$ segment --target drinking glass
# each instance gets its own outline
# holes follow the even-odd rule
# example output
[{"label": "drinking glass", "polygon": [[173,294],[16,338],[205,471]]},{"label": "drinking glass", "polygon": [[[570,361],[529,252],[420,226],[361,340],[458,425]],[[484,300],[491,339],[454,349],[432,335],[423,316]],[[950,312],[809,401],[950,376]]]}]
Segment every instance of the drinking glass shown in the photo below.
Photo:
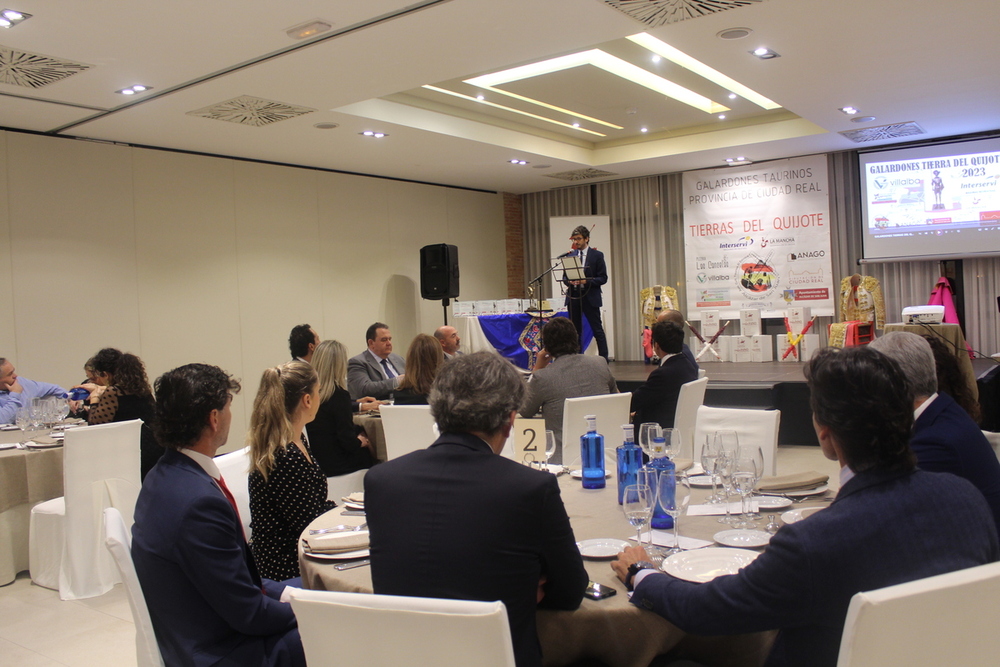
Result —
[{"label": "drinking glass", "polygon": [[653,509],[654,498],[652,489],[648,485],[642,484],[626,485],[623,495],[623,511],[628,521],[637,531],[637,544],[642,546],[642,530],[650,521]]},{"label": "drinking glass", "polygon": [[648,422],[640,424],[639,433],[639,443],[641,448],[648,458],[654,458],[652,451],[652,439],[659,436],[660,426],[657,422]]},{"label": "drinking glass", "polygon": [[715,474],[715,461],[718,454],[718,448],[712,435],[706,435],[704,443],[702,444],[700,460],[705,474],[710,477],[712,484],[712,494],[706,498],[706,503],[717,503],[721,501],[717,490]]},{"label": "drinking glass", "polygon": [[673,520],[674,546],[665,552],[664,555],[671,555],[683,551],[679,544],[678,524],[680,515],[685,512],[690,500],[690,484],[687,476],[684,472],[674,471],[660,473],[657,484],[657,497],[660,504]]},{"label": "drinking glass", "polygon": [[[737,433],[733,430],[717,430],[712,435],[716,448],[719,453],[726,452],[735,457],[736,450],[739,446]],[[722,494],[718,494],[713,498],[709,502],[716,503],[723,502]]]},{"label": "drinking glass", "polygon": [[[753,459],[756,469],[756,474],[753,488],[750,494],[750,499],[752,500],[756,489],[764,472],[764,456],[761,447],[750,445],[741,445],[739,449],[739,458],[749,457]],[[753,520],[762,519],[763,515],[758,512],[752,511],[746,513],[746,516]]]},{"label": "drinking glass", "polygon": [[554,454],[556,449],[556,439],[553,431],[549,430],[545,430],[545,455],[546,465]]},{"label": "drinking glass", "polygon": [[21,429],[22,433],[19,445],[22,446],[30,439],[28,432],[32,425],[31,409],[27,407],[19,407],[15,413],[15,424]]},{"label": "drinking glass", "polygon": [[750,456],[736,456],[732,476],[733,482],[741,498],[741,517],[738,523],[733,527],[742,528],[753,528],[754,524],[749,509],[749,503],[757,478],[757,464],[753,455],[744,448],[740,448],[740,454],[750,453]]},{"label": "drinking glass", "polygon": [[57,405],[57,411],[56,416],[58,421],[61,422],[66,419],[70,411],[69,401],[65,399],[59,399]]},{"label": "drinking glass", "polygon": [[725,515],[719,518],[717,522],[726,524],[733,525],[739,522],[738,517],[733,517],[730,510],[729,501],[733,488],[733,475],[736,459],[735,452],[728,450],[720,450],[715,460],[715,473],[719,477],[724,493],[724,500],[726,512]]},{"label": "drinking glass", "polygon": [[672,460],[680,453],[681,447],[681,434],[679,429],[671,428],[664,428],[662,431],[662,437],[664,438],[665,448],[664,454]]}]

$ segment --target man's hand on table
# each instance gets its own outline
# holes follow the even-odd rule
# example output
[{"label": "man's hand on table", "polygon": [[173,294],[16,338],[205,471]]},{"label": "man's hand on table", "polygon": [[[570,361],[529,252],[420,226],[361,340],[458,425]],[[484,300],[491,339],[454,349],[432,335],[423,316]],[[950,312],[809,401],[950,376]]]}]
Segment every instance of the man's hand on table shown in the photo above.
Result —
[{"label": "man's hand on table", "polygon": [[611,566],[615,573],[622,582],[625,583],[629,566],[634,563],[642,561],[649,561],[650,557],[642,546],[634,546],[627,548],[622,552],[617,555],[616,559],[611,562]]},{"label": "man's hand on table", "polygon": [[363,397],[358,401],[358,409],[359,413],[378,411],[381,402],[374,398],[369,396]]}]

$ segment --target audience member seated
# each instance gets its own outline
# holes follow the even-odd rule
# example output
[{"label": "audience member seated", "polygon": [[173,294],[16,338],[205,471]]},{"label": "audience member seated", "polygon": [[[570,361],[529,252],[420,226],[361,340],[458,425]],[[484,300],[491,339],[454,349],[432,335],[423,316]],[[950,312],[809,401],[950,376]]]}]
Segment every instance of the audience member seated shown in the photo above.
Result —
[{"label": "audience member seated", "polygon": [[370,444],[361,427],[354,425],[350,399],[347,389],[347,349],[340,341],[329,340],[321,342],[313,354],[312,364],[318,376],[320,405],[314,420],[307,425],[308,441],[314,457],[327,477],[342,475],[371,467],[375,460]]},{"label": "audience member seated", "polygon": [[914,333],[906,332],[890,332],[869,344],[898,363],[906,377],[913,399],[914,423],[909,443],[916,457],[918,467],[929,472],[948,472],[969,480],[985,496],[1000,530],[1000,464],[991,446],[976,423],[948,394],[938,392],[934,354],[926,339]]},{"label": "audience member seated", "polygon": [[520,411],[522,417],[534,417],[540,410],[545,420],[545,428],[554,432],[557,442],[557,450],[551,461],[555,463],[565,462],[562,457],[562,427],[564,399],[569,398],[617,393],[619,389],[604,357],[579,355],[579,338],[575,328],[569,318],[555,317],[545,324],[541,333],[544,348],[538,354],[533,374],[528,383],[528,391]]},{"label": "audience member seated", "polygon": [[682,384],[698,379],[698,369],[682,354],[683,330],[672,322],[656,322],[652,329],[652,338],[654,351],[659,360],[659,366],[649,374],[645,383],[634,391],[631,400],[631,408],[636,434],[640,424],[648,422],[658,422],[662,428],[673,428],[676,406]]},{"label": "audience member seated", "polygon": [[[682,353],[694,366],[697,370],[699,367],[694,355],[687,344],[683,342],[684,334],[687,324],[683,315],[679,310],[669,309],[661,312],[657,317],[657,322],[670,322],[678,326],[682,332]],[[705,337],[710,338],[711,334]]]},{"label": "audience member seated", "polygon": [[67,395],[67,391],[57,385],[31,380],[18,376],[12,363],[9,359],[0,357],[0,423],[8,424],[14,422],[17,410],[22,407],[31,407],[31,398],[52,396],[63,397]]},{"label": "audience member seated", "polygon": [[379,400],[387,400],[398,386],[405,372],[404,358],[392,353],[392,335],[387,325],[378,321],[369,327],[366,333],[367,350],[359,355],[351,358],[348,363],[348,389],[353,400],[358,400],[364,397],[372,397]]},{"label": "audience member seated", "polygon": [[918,470],[907,442],[913,420],[912,399],[905,377],[896,362],[869,346],[822,350],[806,367],[814,425],[824,455],[841,463],[840,490],[830,507],[779,529],[761,555],[735,575],[721,576],[707,583],[692,583],[657,571],[641,546],[628,548],[611,564],[617,575],[633,590],[632,603],[662,616],[686,632],[703,636],[779,630],[766,665],[836,666],[847,609],[853,594],[997,561],[1000,553],[993,517],[981,494],[967,481],[956,476]]},{"label": "audience member seated", "polygon": [[137,356],[111,348],[103,348],[85,364],[93,368],[94,381],[78,385],[91,392],[85,404],[85,418],[90,425],[139,419],[143,421],[140,433],[141,479],[144,479],[165,451],[156,441],[152,428],[155,410],[153,395],[143,363]]},{"label": "audience member seated", "polygon": [[443,350],[445,360],[449,360],[465,353],[459,349],[461,340],[455,327],[445,325],[437,329],[434,334],[435,338],[439,340]]},{"label": "audience member seated", "polygon": [[302,324],[294,326],[289,337],[289,347],[292,360],[296,360],[311,363],[314,351],[320,341],[318,334],[312,328],[309,324]]},{"label": "audience member seated", "polygon": [[365,479],[365,504],[370,533],[372,580],[375,594],[384,594],[489,601],[500,600],[506,605],[517,667],[541,666],[542,658],[536,630],[536,608],[570,610],[578,607],[588,580],[560,494],[556,476],[518,464],[499,455],[510,432],[524,389],[520,376],[510,363],[492,352],[479,352],[462,356],[443,365],[430,393],[430,408],[442,435],[428,447],[371,468]]},{"label": "audience member seated", "polygon": [[[260,577],[244,535],[235,501],[212,458],[227,441],[231,419],[232,395],[240,390],[239,383],[217,367],[192,363],[168,372],[156,380],[156,436],[166,452],[144,481],[134,512],[132,556],[165,665],[192,667],[262,665],[277,667],[305,667],[305,659],[292,607],[279,601],[287,586]],[[298,586],[299,580],[285,583]]]},{"label": "audience member seated", "polygon": [[407,375],[400,381],[398,388],[393,395],[395,405],[426,405],[431,386],[436,375],[444,360],[442,345],[433,337],[425,334],[418,334],[411,343],[406,356]]},{"label": "audience member seated", "polygon": [[304,427],[315,417],[320,404],[318,374],[307,362],[294,361],[264,371],[253,407],[247,439],[250,449],[249,488],[252,532],[251,547],[261,575],[274,581],[299,576],[297,545],[302,532],[313,519],[337,505],[327,500],[328,491],[326,476],[313,456],[307,440],[303,436]]},{"label": "audience member seated", "polygon": [[[935,335],[926,335],[921,335],[928,342],[934,355],[938,387],[938,391],[949,395],[964,410],[976,424],[980,424],[982,420],[981,408],[978,399],[974,396],[967,377],[962,371],[951,345]],[[960,354],[965,354],[965,350],[961,350]]]}]

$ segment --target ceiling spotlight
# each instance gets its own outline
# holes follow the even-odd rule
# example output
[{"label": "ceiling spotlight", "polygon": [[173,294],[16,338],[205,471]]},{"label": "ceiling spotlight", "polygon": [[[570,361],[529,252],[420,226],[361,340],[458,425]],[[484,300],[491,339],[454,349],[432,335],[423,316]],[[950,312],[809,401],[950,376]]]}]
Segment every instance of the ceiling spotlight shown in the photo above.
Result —
[{"label": "ceiling spotlight", "polygon": [[718,117],[719,120],[725,120],[726,116],[725,114],[719,114]]},{"label": "ceiling spotlight", "polygon": [[376,138],[382,138],[389,135],[385,133],[368,130],[358,133],[364,136]]},{"label": "ceiling spotlight", "polygon": [[485,96],[481,94],[480,94],[476,96],[476,98],[477,100],[482,101],[485,99]]},{"label": "ceiling spotlight", "polygon": [[734,161],[734,158],[727,158],[726,157],[725,162],[730,163]]},{"label": "ceiling spotlight", "polygon": [[639,132],[646,133],[648,132],[648,128],[646,127],[641,127]]},{"label": "ceiling spotlight", "polygon": [[724,160],[727,166],[739,166],[749,164],[752,162],[743,156],[739,156],[735,158],[729,157]]},{"label": "ceiling spotlight", "polygon": [[508,160],[510,164],[521,165],[527,165],[528,163],[527,161],[515,158],[515,159]]},{"label": "ceiling spotlight", "polygon": [[293,39],[305,39],[327,31],[331,29],[332,25],[324,20],[316,19],[311,21],[295,26],[286,30],[286,34]]},{"label": "ceiling spotlight", "polygon": [[661,56],[654,54],[652,57],[652,62],[657,63],[658,63],[662,60]]},{"label": "ceiling spotlight", "polygon": [[781,56],[771,49],[766,47],[759,47],[749,53],[763,60],[776,58]]},{"label": "ceiling spotlight", "polygon": [[5,28],[11,28],[33,16],[31,15],[11,9],[4,9],[0,11],[0,27]]},{"label": "ceiling spotlight", "polygon": [[858,109],[852,106],[846,106],[839,109],[839,110],[848,115],[854,115],[858,113]]},{"label": "ceiling spotlight", "polygon": [[723,30],[717,33],[717,37],[724,40],[733,40],[745,38],[753,32],[752,29],[741,27],[736,27]]},{"label": "ceiling spotlight", "polygon": [[574,128],[579,128],[580,126],[581,125],[577,122],[575,122],[572,124]]},{"label": "ceiling spotlight", "polygon": [[728,96],[729,99],[733,100],[737,99],[738,96],[734,93],[730,93]]},{"label": "ceiling spotlight", "polygon": [[132,86],[118,90],[117,89],[116,93],[126,95],[132,95],[138,93],[148,91],[153,89],[147,85],[137,84]]}]

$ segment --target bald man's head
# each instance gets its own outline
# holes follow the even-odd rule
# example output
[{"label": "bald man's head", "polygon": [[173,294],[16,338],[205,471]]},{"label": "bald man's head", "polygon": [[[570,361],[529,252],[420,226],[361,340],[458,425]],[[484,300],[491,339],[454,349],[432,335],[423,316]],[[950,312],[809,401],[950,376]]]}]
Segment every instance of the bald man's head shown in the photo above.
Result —
[{"label": "bald man's head", "polygon": [[685,323],[685,319],[683,315],[680,311],[671,309],[672,310],[665,310],[660,313],[657,318],[657,322],[670,322],[675,324],[683,329]]}]

